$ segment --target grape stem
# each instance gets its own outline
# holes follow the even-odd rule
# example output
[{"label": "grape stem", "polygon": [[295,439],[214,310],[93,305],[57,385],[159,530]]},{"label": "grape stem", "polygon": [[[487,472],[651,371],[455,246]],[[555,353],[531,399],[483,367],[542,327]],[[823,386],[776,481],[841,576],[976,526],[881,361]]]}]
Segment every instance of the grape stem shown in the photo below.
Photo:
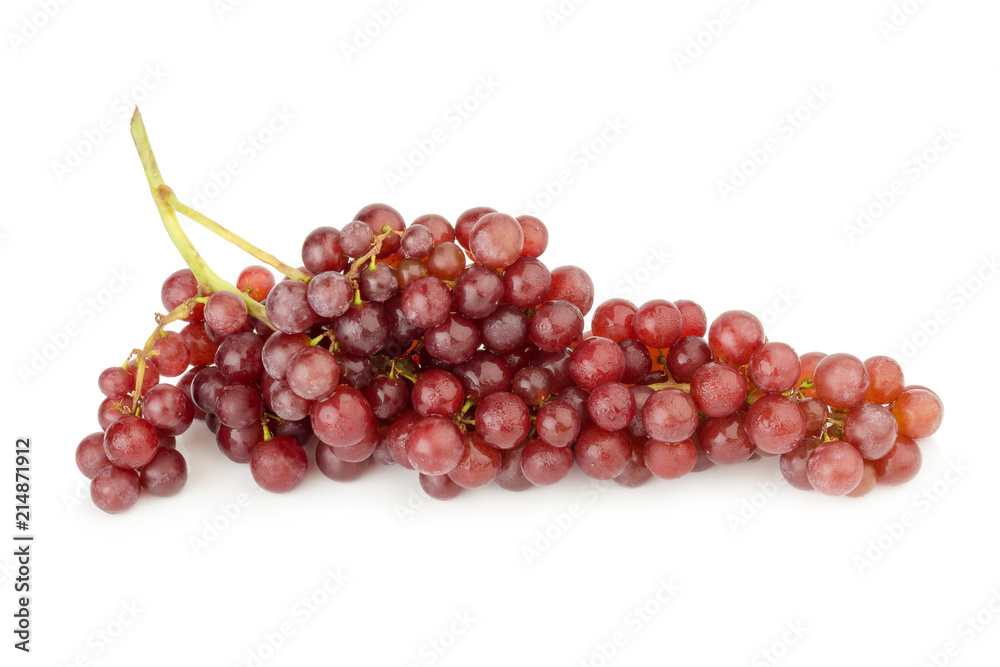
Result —
[{"label": "grape stem", "polygon": [[141,409],[141,391],[146,365],[150,356],[153,356],[153,348],[155,344],[163,335],[166,325],[190,316],[194,311],[195,305],[205,301],[205,297],[194,297],[182,303],[169,313],[165,315],[157,313],[155,317],[157,325],[153,332],[147,340],[142,350],[136,352],[137,367],[135,385],[133,392],[133,414],[140,415]]},{"label": "grape stem", "polygon": [[159,188],[168,204],[178,212],[208,229],[225,240],[235,245],[257,259],[269,265],[287,277],[301,282],[308,283],[310,277],[301,271],[282,262],[272,255],[248,242],[195,209],[179,201],[175,193],[168,187],[164,185]]},{"label": "grape stem", "polygon": [[382,242],[387,238],[394,233],[390,227],[385,227],[382,232],[374,238],[372,246],[368,252],[355,260],[352,264],[346,276],[353,281],[364,264],[370,261],[373,263],[371,268],[373,269],[375,260],[377,255],[381,250]]},{"label": "grape stem", "polygon": [[672,388],[680,390],[689,394],[691,390],[691,383],[663,382],[660,383],[650,384],[649,387],[655,391]]},{"label": "grape stem", "polygon": [[173,193],[165,184],[156,161],[141,115],[136,107],[130,125],[130,130],[148,182],[153,199],[169,237],[194,275],[203,293],[225,290],[233,291],[242,297],[251,315],[270,325],[262,305],[217,275],[202,258],[179,224],[176,213],[166,197]]}]

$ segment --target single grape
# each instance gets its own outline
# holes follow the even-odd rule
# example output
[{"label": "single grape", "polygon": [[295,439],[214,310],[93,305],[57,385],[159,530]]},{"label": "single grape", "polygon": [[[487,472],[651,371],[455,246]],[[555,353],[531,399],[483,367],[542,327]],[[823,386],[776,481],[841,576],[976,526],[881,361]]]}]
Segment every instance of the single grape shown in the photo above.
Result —
[{"label": "single grape", "polygon": [[125,396],[134,389],[134,380],[127,370],[120,367],[110,367],[101,372],[98,379],[98,384],[101,391],[105,396],[111,399],[120,399]]},{"label": "single grape", "polygon": [[922,455],[918,444],[913,439],[901,434],[897,436],[895,444],[886,455],[874,462],[877,480],[880,483],[888,485],[898,485],[912,480],[920,470],[922,463]]},{"label": "single grape", "polygon": [[190,353],[186,343],[179,333],[173,332],[163,332],[154,344],[152,350],[153,354],[149,357],[148,361],[155,365],[161,377],[176,377],[182,375],[187,369],[190,363]]},{"label": "single grape", "polygon": [[653,475],[662,479],[676,479],[692,471],[698,459],[698,451],[692,439],[686,439],[672,444],[651,438],[645,442],[643,453],[644,461],[646,466]]},{"label": "single grape", "polygon": [[825,401],[831,408],[840,409],[850,408],[863,401],[870,387],[870,378],[862,361],[853,355],[839,353],[829,355],[820,360],[814,369],[814,381],[817,396]]},{"label": "single grape", "polygon": [[801,373],[801,363],[798,355],[788,344],[777,342],[767,342],[752,353],[748,368],[750,379],[758,389],[765,393],[780,394],[794,389]]},{"label": "single grape", "polygon": [[318,316],[309,303],[307,286],[300,282],[292,280],[285,280],[278,283],[270,292],[265,304],[265,310],[268,321],[279,331],[291,334],[304,332],[312,326]]},{"label": "single grape", "polygon": [[539,439],[534,439],[527,443],[521,454],[521,470],[526,479],[536,486],[544,486],[553,484],[564,479],[571,473],[574,463],[574,453],[570,448],[552,446]]},{"label": "single grape", "polygon": [[[154,364],[148,362],[144,364],[143,378],[139,392],[143,395],[153,386],[159,383],[160,377],[159,371]],[[132,358],[126,366],[126,370],[129,374],[131,378],[132,390],[135,386],[138,373],[138,362],[136,358]]]},{"label": "single grape", "polygon": [[531,427],[530,410],[522,399],[508,392],[498,392],[485,397],[478,406],[475,417],[476,429],[487,443],[499,449],[510,449],[520,444],[526,440]]},{"label": "single grape", "polygon": [[98,421],[102,431],[106,431],[110,425],[123,416],[130,414],[133,408],[133,402],[131,398],[127,396],[121,399],[117,399],[106,398],[100,405],[98,409]]},{"label": "single grape", "polygon": [[92,479],[90,489],[91,498],[95,505],[101,510],[108,513],[116,513],[124,511],[136,503],[139,497],[141,486],[139,476],[134,470],[121,468],[109,464],[99,471]]},{"label": "single grape", "polygon": [[317,445],[316,454],[316,465],[324,476],[335,481],[346,482],[358,479],[367,469],[369,465],[369,458],[359,462],[349,462],[339,459],[336,455],[336,449],[322,442]]},{"label": "single grape", "polygon": [[594,388],[588,400],[588,413],[593,424],[607,431],[617,431],[625,428],[635,415],[636,409],[635,401],[628,387],[620,382],[606,382]]},{"label": "single grape", "polygon": [[520,308],[529,308],[540,305],[546,300],[551,284],[551,274],[545,265],[534,257],[522,256],[504,270],[503,276],[504,292],[504,299],[510,304]]},{"label": "single grape", "polygon": [[414,223],[409,226],[401,238],[401,249],[407,258],[425,258],[430,252],[435,245],[435,237],[433,232],[428,226]]},{"label": "single grape", "polygon": [[288,334],[277,332],[267,339],[262,348],[261,355],[262,364],[267,374],[276,379],[281,380],[285,379],[289,362],[298,351],[309,346],[309,337],[303,333]]},{"label": "single grape", "polygon": [[[386,227],[395,232],[405,232],[405,223],[401,215],[393,208],[387,205],[376,203],[364,207],[356,214],[355,219],[366,223],[376,235],[380,235]],[[381,249],[377,255],[378,259],[388,258],[395,254],[400,248],[400,235],[393,233],[387,236],[382,242]]]},{"label": "single grape", "polygon": [[179,493],[186,483],[187,479],[187,467],[186,462],[182,454],[174,449],[159,448],[151,461],[140,470],[140,481],[142,488],[152,495],[160,497],[168,497]]},{"label": "single grape", "polygon": [[337,358],[340,375],[340,380],[342,384],[346,384],[356,389],[360,389],[367,385],[373,379],[374,375],[370,358],[366,356],[356,356],[342,352],[335,354]]},{"label": "single grape", "polygon": [[309,306],[318,316],[328,318],[336,318],[344,314],[352,303],[354,294],[354,288],[350,280],[342,273],[330,271],[318,274],[309,282],[306,290],[307,302]]},{"label": "single grape", "polygon": [[365,300],[381,303],[386,301],[399,291],[399,287],[396,272],[389,264],[379,262],[372,268],[368,263],[361,267],[357,277],[361,297]]},{"label": "single grape", "polygon": [[213,411],[219,419],[221,423],[232,428],[241,428],[259,420],[263,412],[263,400],[259,388],[254,385],[248,385],[234,384],[220,388],[216,397],[215,406]]},{"label": "single grape", "polygon": [[464,489],[455,483],[446,475],[427,475],[421,472],[419,475],[419,483],[424,492],[430,497],[437,500],[449,500],[454,498],[461,494]]},{"label": "single grape", "polygon": [[252,265],[243,269],[239,275],[236,284],[238,290],[246,294],[252,299],[258,302],[263,302],[275,284],[274,276],[268,268],[258,265]]},{"label": "single grape", "polygon": [[396,266],[395,271],[398,287],[400,291],[405,289],[409,284],[422,277],[428,276],[429,272],[426,264],[419,259],[405,258]]},{"label": "single grape", "polygon": [[699,425],[698,407],[690,395],[677,389],[669,388],[654,392],[645,400],[641,415],[642,426],[646,434],[653,439],[667,443],[681,442],[690,439]]},{"label": "single grape", "polygon": [[362,393],[353,387],[339,385],[331,397],[313,404],[310,413],[311,424],[315,433],[320,440],[334,447],[344,447],[356,444],[368,433],[371,424],[374,420],[370,406]]},{"label": "single grape", "polygon": [[632,323],[638,308],[632,303],[624,299],[616,298],[603,302],[595,309],[591,325],[594,336],[607,338],[619,343],[627,339],[632,339],[636,338]]},{"label": "single grape", "polygon": [[821,399],[815,398],[806,398],[801,400],[798,404],[806,419],[806,434],[812,436],[820,435],[827,421],[829,413],[829,408]]},{"label": "single grape", "polygon": [[666,358],[666,366],[672,377],[678,382],[687,383],[691,382],[697,370],[712,360],[712,352],[706,340],[699,337],[690,336],[679,339],[670,349]]},{"label": "single grape", "polygon": [[577,307],[568,301],[558,300],[544,302],[531,317],[529,334],[531,342],[543,351],[554,352],[562,350],[570,346],[581,338],[584,326],[584,320],[583,315]]},{"label": "single grape", "polygon": [[877,481],[877,475],[875,466],[873,462],[866,460],[864,463],[862,478],[858,485],[855,489],[844,495],[854,498],[863,497],[876,487]]},{"label": "single grape", "polygon": [[142,404],[142,416],[154,426],[157,430],[166,435],[178,435],[186,431],[192,422],[194,414],[194,405],[180,389],[172,385],[166,384],[158,384],[151,388],[147,393]]},{"label": "single grape", "polygon": [[344,461],[354,463],[359,463],[369,458],[377,447],[380,436],[379,430],[376,423],[373,420],[369,425],[368,430],[359,442],[354,445],[342,447],[334,447],[334,452],[338,458]]},{"label": "single grape", "polygon": [[233,291],[221,290],[211,295],[205,305],[204,314],[205,322],[216,331],[224,335],[234,334],[242,329],[248,316],[248,309],[242,297]]},{"label": "single grape", "polygon": [[524,491],[534,486],[524,475],[521,468],[521,458],[526,442],[512,449],[501,451],[501,465],[495,480],[496,484],[507,491],[518,492]]},{"label": "single grape", "polygon": [[425,329],[441,324],[449,314],[452,302],[451,293],[446,284],[438,278],[431,276],[427,276],[416,280],[406,287],[402,294],[401,308],[406,319],[415,326]]},{"label": "single grape", "polygon": [[106,466],[110,465],[110,461],[107,456],[104,449],[104,442],[105,434],[101,432],[96,432],[87,436],[78,444],[75,454],[76,465],[82,474],[89,479],[93,479],[96,474]]},{"label": "single grape", "polygon": [[453,364],[458,364],[468,360],[479,347],[481,342],[479,329],[474,321],[461,315],[452,313],[448,315],[442,323],[424,331],[424,342],[425,348],[430,355],[442,361]]},{"label": "single grape", "polygon": [[551,271],[552,283],[546,301],[564,300],[576,305],[584,316],[588,314],[593,305],[595,289],[593,281],[587,272],[576,266],[569,265],[556,268]]},{"label": "single grape", "polygon": [[197,407],[207,413],[214,413],[216,400],[220,389],[231,382],[220,369],[210,365],[198,372],[193,379],[191,385],[192,400]]},{"label": "single grape", "polygon": [[[819,362],[828,355],[824,353],[820,352],[810,352],[800,356],[801,371],[799,380],[796,387],[801,387],[803,383],[813,384],[814,380],[814,375],[815,369]],[[803,396],[809,398],[813,398],[817,396],[815,386],[808,388],[801,388],[800,391]]]},{"label": "single grape", "polygon": [[349,257],[356,258],[363,256],[371,249],[374,242],[374,233],[371,227],[364,222],[356,220],[347,224],[340,230],[339,243],[343,253]]},{"label": "single grape", "polygon": [[624,374],[624,355],[620,347],[609,339],[592,337],[584,340],[574,349],[571,355],[569,365],[569,372],[574,382],[581,387],[588,390],[592,390],[597,386],[606,382],[619,382]]},{"label": "single grape", "polygon": [[748,363],[754,351],[765,343],[766,339],[760,320],[749,312],[736,310],[725,312],[713,321],[708,333],[708,342],[714,354],[721,359],[736,366],[741,366]]},{"label": "single grape", "polygon": [[510,391],[512,380],[511,372],[505,361],[499,356],[484,350],[474,352],[471,358],[457,365],[454,369],[453,374],[461,383],[464,394],[477,403],[481,402],[487,396],[494,393]]},{"label": "single grape", "polygon": [[279,435],[254,445],[251,451],[250,467],[253,478],[262,489],[275,493],[287,492],[299,485],[304,478],[308,467],[308,459],[303,447],[296,440],[289,436]]},{"label": "single grape", "polygon": [[436,416],[449,418],[457,414],[462,407],[464,400],[463,386],[456,376],[443,370],[428,370],[418,376],[411,392],[410,402],[415,410],[423,417]]},{"label": "single grape", "polygon": [[155,453],[158,445],[158,435],[154,426],[146,420],[132,415],[125,415],[110,425],[104,435],[104,447],[106,456],[113,465],[123,468],[139,468],[149,462]]},{"label": "single grape", "polygon": [[486,317],[496,310],[503,298],[504,292],[503,279],[496,271],[480,265],[472,265],[465,268],[458,276],[452,291],[456,311],[461,314],[472,319],[481,319]]},{"label": "single grape", "polygon": [[889,404],[895,401],[903,391],[905,385],[903,372],[901,366],[892,358],[885,356],[876,356],[865,360],[864,364],[871,381],[871,386],[864,400],[868,402],[883,404]]},{"label": "single grape", "polygon": [[618,343],[624,355],[624,370],[621,382],[628,384],[634,384],[640,382],[651,372],[653,364],[648,348],[636,339],[627,339]]},{"label": "single grape", "polygon": [[393,377],[384,373],[378,373],[372,382],[366,385],[362,390],[371,407],[373,415],[378,419],[387,420],[392,420],[411,406],[411,390],[407,381],[401,377]]},{"label": "single grape", "polygon": [[496,478],[501,466],[501,455],[500,451],[486,443],[482,436],[475,432],[468,432],[463,435],[463,453],[459,461],[447,475],[458,485],[468,489],[484,487]]},{"label": "single grape", "polygon": [[671,346],[680,338],[683,328],[681,312],[673,303],[665,300],[652,300],[639,307],[632,321],[632,326],[635,332],[635,337],[649,348],[660,349],[665,349]]},{"label": "single grape", "polygon": [[480,218],[469,234],[469,248],[479,263],[490,268],[503,269],[514,263],[522,253],[524,240],[523,230],[517,219],[502,213],[488,213]]},{"label": "single grape", "polygon": [[528,341],[529,329],[529,320],[522,310],[510,305],[502,305],[489,315],[480,321],[481,336],[484,346],[489,350],[498,354],[507,354],[524,348]]},{"label": "single grape", "polygon": [[881,405],[874,403],[862,403],[849,410],[843,429],[843,439],[858,449],[865,460],[876,460],[886,455],[895,443],[898,431],[896,419],[891,411]]},{"label": "single grape", "polygon": [[745,420],[745,428],[750,439],[760,450],[772,454],[781,454],[792,451],[801,441],[806,433],[806,417],[797,404],[788,398],[779,394],[768,394],[761,397],[750,407]]},{"label": "single grape", "polygon": [[217,346],[209,337],[202,323],[190,323],[183,327],[179,334],[184,341],[189,351],[189,365],[194,366],[204,366],[213,364]]},{"label": "single grape", "polygon": [[913,439],[929,437],[939,429],[943,420],[944,408],[943,403],[936,393],[928,389],[916,387],[912,387],[904,390],[894,402],[892,411],[899,425],[899,433]]},{"label": "single grape", "polygon": [[548,444],[555,447],[568,447],[576,440],[581,428],[581,422],[579,414],[571,405],[561,400],[552,400],[542,405],[538,411],[535,422],[538,438]]},{"label": "single grape", "polygon": [[[193,272],[186,268],[177,271],[166,278],[161,288],[161,302],[167,312],[172,311],[187,300],[198,296],[198,284]],[[197,322],[204,319],[204,304],[195,304],[191,315],[185,318],[184,321],[191,322]]]},{"label": "single grape", "polygon": [[864,471],[864,461],[858,450],[846,442],[837,440],[832,440],[819,445],[810,453],[807,463],[807,479],[814,489],[825,495],[837,496],[846,494],[855,489],[861,481]]},{"label": "single grape", "polygon": [[582,472],[595,479],[608,480],[618,476],[626,468],[632,453],[631,439],[622,431],[607,431],[595,425],[587,425],[581,431],[573,448],[576,461]]},{"label": "single grape", "polygon": [[747,385],[741,373],[731,365],[721,362],[710,362],[699,368],[695,373],[691,382],[691,395],[700,410],[709,417],[724,417],[733,413],[745,402],[747,391]]},{"label": "single grape", "polygon": [[227,377],[237,382],[253,382],[258,380],[264,371],[262,359],[264,342],[256,333],[239,333],[227,337],[218,348],[215,357],[215,364]]},{"label": "single grape", "polygon": [[391,422],[386,437],[386,447],[394,461],[408,470],[413,470],[406,453],[406,443],[413,426],[424,418],[414,410],[406,410]]},{"label": "single grape", "polygon": [[644,437],[631,437],[632,453],[628,462],[624,470],[615,477],[613,481],[622,486],[630,488],[635,488],[644,484],[651,479],[653,475],[645,465],[643,455],[645,444],[648,438]]},{"label": "single grape", "polygon": [[466,256],[464,252],[457,244],[450,242],[443,242],[433,247],[426,259],[426,263],[430,274],[442,280],[449,281],[454,281],[466,267]]},{"label": "single grape", "polygon": [[334,322],[333,331],[341,350],[349,354],[360,356],[366,356],[380,352],[389,340],[389,320],[382,307],[378,303],[370,302],[365,302],[360,305],[353,305],[340,317]]},{"label": "single grape", "polygon": [[303,262],[308,272],[314,275],[329,271],[342,271],[347,268],[348,262],[340,245],[340,232],[332,227],[324,226],[316,229],[309,233],[303,242],[302,251]]},{"label": "single grape", "polygon": [[682,317],[682,328],[681,337],[704,337],[707,330],[707,317],[703,308],[695,302],[688,300],[678,300],[673,302],[676,307],[680,310]]},{"label": "single grape", "polygon": [[521,215],[516,218],[522,228],[524,239],[522,254],[523,256],[540,257],[547,247],[549,238],[548,230],[542,221],[533,216],[527,215]]},{"label": "single grape", "polygon": [[708,458],[715,464],[726,465],[741,463],[747,460],[754,454],[755,446],[750,440],[745,429],[742,416],[737,413],[721,417],[715,417],[704,420],[697,431],[698,442]]},{"label": "single grape", "polygon": [[275,435],[287,435],[293,438],[302,445],[305,446],[311,442],[314,436],[311,425],[307,417],[299,420],[286,420],[272,427],[272,433]]},{"label": "single grape", "polygon": [[516,373],[511,380],[510,391],[521,398],[528,406],[535,406],[543,402],[552,394],[553,376],[549,370],[535,366],[527,366]]},{"label": "single grape", "polygon": [[413,426],[406,441],[406,452],[410,465],[419,472],[429,475],[444,475],[454,469],[462,457],[464,450],[462,434],[452,422],[442,417],[433,416],[423,418]]},{"label": "single grape", "polygon": [[329,397],[338,385],[340,377],[339,367],[335,356],[327,350],[318,346],[307,346],[297,351],[289,360],[286,373],[286,381],[289,387],[294,393],[302,398],[310,401],[323,400]]}]

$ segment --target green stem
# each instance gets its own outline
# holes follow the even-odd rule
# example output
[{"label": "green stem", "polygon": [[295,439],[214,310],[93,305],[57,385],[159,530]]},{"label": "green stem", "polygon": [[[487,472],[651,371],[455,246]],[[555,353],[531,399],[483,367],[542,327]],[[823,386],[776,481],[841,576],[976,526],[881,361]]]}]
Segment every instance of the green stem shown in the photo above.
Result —
[{"label": "green stem", "polygon": [[137,368],[135,386],[133,392],[133,414],[140,415],[141,391],[147,361],[152,354],[154,345],[163,335],[165,327],[172,322],[188,317],[193,313],[195,304],[201,301],[198,297],[187,300],[180,304],[167,315],[156,314],[157,325],[153,332],[147,340],[142,350],[138,351],[136,355],[136,362]]},{"label": "green stem", "polygon": [[649,387],[655,391],[671,388],[679,389],[687,393],[690,393],[691,387],[690,383],[662,382],[660,383],[650,384]]},{"label": "green stem", "polygon": [[175,211],[166,198],[174,193],[165,185],[150,144],[138,107],[137,106],[131,121],[131,133],[141,161],[150,189],[154,201],[168,235],[204,291],[211,292],[227,290],[240,294],[253,317],[268,322],[263,306],[217,275],[202,258],[184,232],[179,223]]},{"label": "green stem", "polygon": [[206,228],[225,240],[235,245],[257,259],[271,266],[284,275],[294,280],[309,282],[309,276],[279,260],[272,255],[248,242],[195,209],[179,201],[174,192],[170,191],[164,195],[167,203],[177,211]]}]

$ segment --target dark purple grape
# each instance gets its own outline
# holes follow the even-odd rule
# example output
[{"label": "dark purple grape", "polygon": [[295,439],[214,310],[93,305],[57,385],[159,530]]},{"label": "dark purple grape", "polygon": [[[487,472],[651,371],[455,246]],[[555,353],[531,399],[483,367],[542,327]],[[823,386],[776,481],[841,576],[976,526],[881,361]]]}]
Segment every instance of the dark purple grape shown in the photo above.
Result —
[{"label": "dark purple grape", "polygon": [[680,339],[671,347],[666,357],[666,366],[670,374],[677,382],[686,383],[691,382],[697,370],[712,360],[712,353],[707,341],[700,337],[688,336]]},{"label": "dark purple grape", "polygon": [[584,319],[580,310],[570,302],[562,300],[552,300],[542,304],[532,316],[530,326],[530,340],[541,350],[551,352],[559,351],[568,347],[580,339],[583,333]]},{"label": "dark purple grape", "polygon": [[218,348],[215,358],[215,365],[229,378],[238,382],[253,382],[259,379],[264,370],[262,359],[264,341],[257,335],[253,333],[239,333],[227,337]]},{"label": "dark purple grape", "polygon": [[626,384],[634,384],[641,381],[652,369],[652,360],[648,348],[636,339],[627,339],[618,343],[624,355],[624,370],[621,381]]},{"label": "dark purple grape", "polygon": [[380,304],[370,302],[366,302],[359,305],[352,305],[345,314],[336,320],[333,329],[337,341],[341,349],[349,354],[360,356],[366,356],[377,353],[382,350],[389,338],[389,320]]},{"label": "dark purple grape", "polygon": [[552,373],[547,369],[535,366],[528,366],[518,371],[514,376],[511,382],[511,392],[520,397],[528,406],[535,406],[543,402],[552,394],[554,381]]},{"label": "dark purple grape", "polygon": [[425,330],[423,335],[425,348],[430,355],[442,361],[453,364],[461,363],[471,358],[473,354],[480,346],[480,334],[475,322],[470,319],[458,314],[449,314],[441,324]]},{"label": "dark purple grape", "polygon": [[348,262],[340,245],[340,232],[333,227],[319,227],[311,232],[304,240],[302,248],[302,259],[306,269],[314,275],[330,271],[342,271],[347,268]]},{"label": "dark purple grape", "polygon": [[460,381],[465,394],[475,402],[479,403],[487,396],[493,393],[510,391],[511,385],[511,373],[505,361],[495,354],[482,350],[473,353],[470,359],[457,365],[452,373]]},{"label": "dark purple grape", "polygon": [[362,267],[358,274],[358,285],[361,296],[364,300],[381,303],[386,301],[400,290],[394,269],[387,264],[379,262],[375,264],[374,270],[367,264]]},{"label": "dark purple grape", "polygon": [[340,380],[342,384],[346,384],[356,389],[360,389],[367,385],[374,377],[371,361],[368,356],[357,356],[341,352],[336,354],[338,365],[340,372]]},{"label": "dark purple grape", "polygon": [[496,310],[503,298],[504,292],[503,280],[497,272],[481,265],[471,265],[464,269],[458,276],[452,291],[456,311],[472,319],[481,319],[488,316]]},{"label": "dark purple grape", "polygon": [[362,390],[371,407],[373,414],[377,419],[392,420],[411,406],[411,389],[407,381],[401,377],[391,377],[387,374],[381,372],[368,384]]},{"label": "dark purple grape", "polygon": [[489,315],[481,320],[481,335],[484,346],[491,351],[501,355],[510,353],[524,348],[527,343],[529,324],[528,319],[522,310],[510,305],[502,305]]}]

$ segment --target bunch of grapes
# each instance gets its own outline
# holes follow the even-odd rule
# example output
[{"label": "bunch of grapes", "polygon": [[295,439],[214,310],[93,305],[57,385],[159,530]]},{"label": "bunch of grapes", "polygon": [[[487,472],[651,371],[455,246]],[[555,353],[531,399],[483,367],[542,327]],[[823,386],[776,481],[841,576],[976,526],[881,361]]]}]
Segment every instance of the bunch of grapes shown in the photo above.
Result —
[{"label": "bunch of grapes", "polygon": [[831,495],[862,496],[878,482],[897,485],[914,477],[922,460],[916,440],[935,433],[944,415],[940,398],[928,388],[904,385],[901,367],[887,356],[862,360],[847,354],[798,353],[786,344],[767,340],[759,319],[744,311],[728,311],[709,324],[703,309],[692,301],[653,300],[638,307],[620,298],[599,304],[585,333],[596,290],[587,272],[572,265],[551,270],[539,259],[548,245],[548,230],[540,220],[479,207],[461,213],[454,226],[441,215],[423,215],[408,225],[393,207],[367,205],[344,228],[320,227],[304,238],[301,267],[277,283],[268,268],[254,265],[241,272],[232,290],[201,285],[190,268],[175,272],[164,281],[160,297],[169,314],[159,316],[153,336],[120,367],[106,368],[97,382],[105,397],[97,413],[102,431],[85,437],[75,452],[78,467],[91,481],[91,498],[102,511],[119,512],[134,504],[142,492],[166,497],[182,490],[188,471],[174,440],[196,421],[205,421],[226,458],[249,466],[254,480],[267,491],[287,493],[302,482],[312,462],[330,480],[357,480],[372,464],[413,469],[427,495],[444,500],[493,482],[511,492],[558,482],[578,466],[585,475],[630,486],[762,457],[780,456],[780,469],[790,485]]}]

